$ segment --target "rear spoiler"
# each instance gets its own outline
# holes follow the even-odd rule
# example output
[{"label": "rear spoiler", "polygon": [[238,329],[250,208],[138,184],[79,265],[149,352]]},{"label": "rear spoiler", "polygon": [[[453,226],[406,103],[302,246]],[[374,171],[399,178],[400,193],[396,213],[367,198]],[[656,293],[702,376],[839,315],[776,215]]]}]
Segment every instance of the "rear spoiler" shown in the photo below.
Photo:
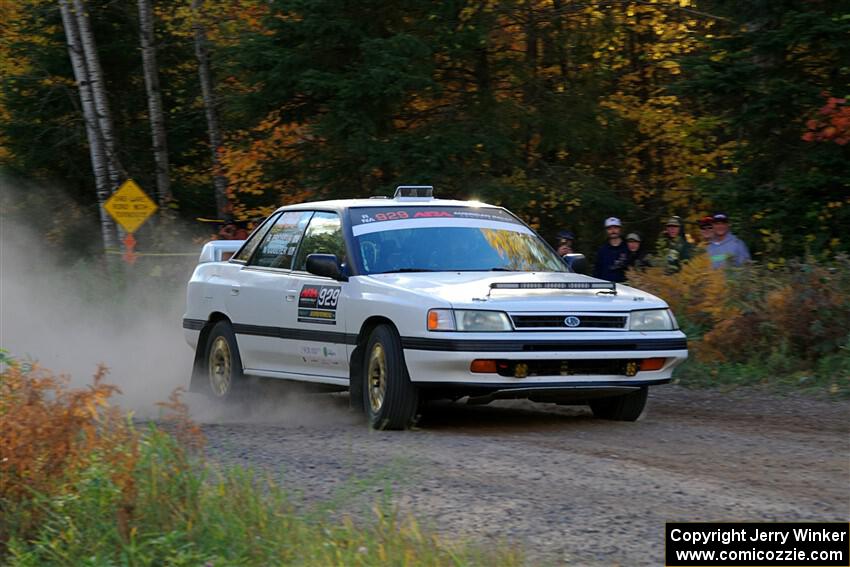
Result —
[{"label": "rear spoiler", "polygon": [[603,290],[599,293],[605,293],[617,295],[616,282],[495,282],[490,284],[490,289],[488,297],[493,290],[504,289],[553,289],[576,290],[589,290],[596,289]]},{"label": "rear spoiler", "polygon": [[202,249],[198,262],[199,264],[213,262],[220,262],[229,260],[241,247],[245,241],[243,240],[216,240],[206,243]]}]

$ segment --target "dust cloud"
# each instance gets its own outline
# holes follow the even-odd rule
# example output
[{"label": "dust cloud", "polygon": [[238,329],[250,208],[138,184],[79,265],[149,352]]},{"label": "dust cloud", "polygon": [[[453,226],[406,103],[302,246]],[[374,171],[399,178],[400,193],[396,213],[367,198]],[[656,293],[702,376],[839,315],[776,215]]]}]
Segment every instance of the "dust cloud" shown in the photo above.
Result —
[{"label": "dust cloud", "polygon": [[166,400],[174,388],[187,385],[193,356],[182,337],[181,320],[184,300],[181,288],[141,275],[129,274],[127,278],[138,278],[117,289],[104,267],[97,262],[79,262],[70,266],[64,265],[46,243],[44,238],[12,219],[4,218],[0,222],[0,345],[18,360],[30,360],[57,373],[69,374],[75,387],[89,383],[100,362],[109,368],[108,381],[119,386],[122,392],[119,402],[122,406],[146,416],[156,415],[156,402]]},{"label": "dust cloud", "polygon": [[[70,375],[73,386],[88,385],[100,362],[110,369],[106,380],[122,390],[115,402],[141,419],[155,418],[162,413],[156,402],[165,401],[176,387],[188,388],[194,353],[184,339],[182,326],[186,284],[197,259],[196,255],[141,259],[132,267],[118,260],[110,270],[101,258],[75,254],[65,241],[58,247],[45,228],[23,220],[20,212],[7,204],[15,198],[9,181],[0,178],[3,199],[0,211],[0,346],[18,360],[35,362],[53,372]],[[185,393],[193,418],[205,422],[258,422],[319,425],[346,422],[353,418],[347,411],[347,396],[307,395],[278,384],[262,384],[263,397],[252,403],[225,407],[208,401],[203,394]],[[189,236],[185,241],[172,244],[174,250],[201,252]],[[80,233],[98,236],[96,225]],[[53,199],[63,199],[54,191]],[[69,262],[67,256],[79,258]]]}]

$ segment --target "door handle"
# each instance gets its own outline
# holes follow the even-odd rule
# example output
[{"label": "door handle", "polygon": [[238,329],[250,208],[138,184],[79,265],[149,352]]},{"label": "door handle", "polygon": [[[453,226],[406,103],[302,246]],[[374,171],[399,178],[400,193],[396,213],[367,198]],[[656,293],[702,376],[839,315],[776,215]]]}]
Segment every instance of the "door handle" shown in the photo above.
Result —
[{"label": "door handle", "polygon": [[239,288],[235,287],[232,287],[230,291],[231,295],[234,296],[238,295],[239,293]]},{"label": "door handle", "polygon": [[287,292],[285,295],[285,300],[288,302],[293,302],[295,299],[297,292],[297,290],[287,290]]}]

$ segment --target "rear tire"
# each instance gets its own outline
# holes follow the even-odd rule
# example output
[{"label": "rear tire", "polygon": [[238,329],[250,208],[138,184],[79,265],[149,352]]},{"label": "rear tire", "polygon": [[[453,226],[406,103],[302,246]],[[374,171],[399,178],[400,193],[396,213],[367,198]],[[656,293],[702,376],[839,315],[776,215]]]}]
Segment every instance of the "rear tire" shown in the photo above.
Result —
[{"label": "rear tire", "polygon": [[601,419],[620,421],[636,421],[642,413],[646,404],[648,391],[648,387],[644,386],[637,391],[622,395],[597,399],[589,402],[590,407],[595,417]]},{"label": "rear tire", "polygon": [[400,337],[394,328],[385,324],[375,328],[369,337],[363,359],[362,387],[363,395],[363,404],[370,426],[379,430],[396,430],[405,429],[414,424],[418,406],[418,392],[416,387],[410,380],[404,360]]},{"label": "rear tire", "polygon": [[221,402],[232,402],[243,398],[247,393],[247,382],[242,372],[242,364],[235,336],[229,321],[217,321],[210,331],[205,349],[204,364],[204,380],[209,397]]}]

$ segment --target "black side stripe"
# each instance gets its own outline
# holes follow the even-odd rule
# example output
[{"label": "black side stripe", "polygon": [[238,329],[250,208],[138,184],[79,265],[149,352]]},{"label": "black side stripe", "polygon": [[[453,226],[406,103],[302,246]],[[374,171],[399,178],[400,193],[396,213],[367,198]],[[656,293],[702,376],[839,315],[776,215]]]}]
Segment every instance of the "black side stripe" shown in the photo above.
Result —
[{"label": "black side stripe", "polygon": [[183,318],[183,328],[190,330],[202,330],[205,325],[206,325],[207,321],[203,320],[195,319],[191,319]]},{"label": "black side stripe", "polygon": [[[413,350],[463,352],[582,352],[687,350],[687,339],[650,339],[582,340],[492,340],[486,341],[476,340],[423,338],[419,337],[402,337],[402,348]],[[241,324],[235,323],[232,330],[237,334],[296,340],[356,345],[358,336],[354,333]],[[206,321],[195,319],[183,319],[184,329],[199,330],[206,326]]]},{"label": "black side stripe", "polygon": [[351,334],[342,332],[326,331],[307,329],[293,329],[289,328],[240,324],[233,324],[233,329],[236,334],[270,337],[274,338],[342,344],[356,344],[357,334]]},{"label": "black side stripe", "polygon": [[559,340],[495,340],[489,341],[403,337],[402,342],[403,348],[415,350],[467,352],[477,351],[484,352],[580,352],[677,350],[687,350],[687,339],[652,339],[580,340],[563,341]]}]

